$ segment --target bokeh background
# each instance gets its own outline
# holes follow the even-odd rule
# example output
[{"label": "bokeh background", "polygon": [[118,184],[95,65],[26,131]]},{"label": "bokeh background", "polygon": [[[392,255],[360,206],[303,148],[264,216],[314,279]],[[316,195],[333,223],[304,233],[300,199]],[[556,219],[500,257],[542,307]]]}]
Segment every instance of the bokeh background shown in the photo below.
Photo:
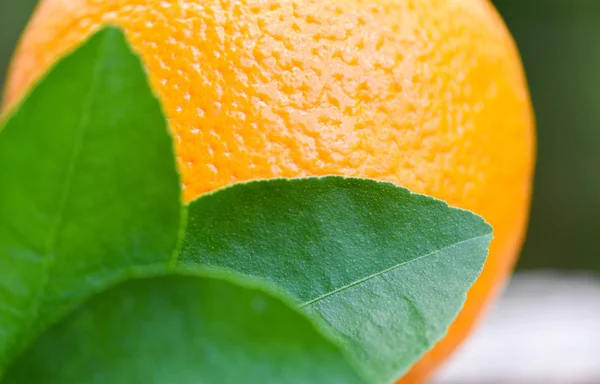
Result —
[{"label": "bokeh background", "polygon": [[[537,118],[538,134],[538,162],[530,228],[520,261],[516,280],[476,337],[442,376],[440,383],[507,382],[489,371],[500,367],[504,370],[512,370],[494,360],[502,359],[496,347],[489,357],[485,349],[497,342],[496,336],[508,344],[516,332],[522,332],[521,341],[548,325],[547,334],[538,332],[537,337],[552,339],[554,334],[570,335],[567,323],[574,329],[583,326],[582,321],[598,320],[597,327],[600,333],[600,312],[585,312],[591,305],[600,308],[600,292],[594,278],[582,277],[581,272],[593,275],[600,271],[600,0],[497,0],[493,2],[504,18],[519,47],[527,74]],[[5,75],[10,56],[37,0],[0,0],[0,88]],[[600,334],[585,330],[582,335],[588,355],[600,356]],[[488,376],[477,377],[477,372],[470,372],[467,360],[473,361],[477,355],[486,360],[477,363],[487,367]],[[573,334],[567,342],[556,345],[561,354],[575,356],[567,348],[583,349]],[[597,370],[583,372],[581,382],[600,382],[600,363],[598,359]],[[520,356],[515,350],[527,350],[528,355],[549,349],[542,345],[535,351],[515,345],[503,352],[508,356]],[[547,371],[552,371],[554,357],[538,357],[537,364]],[[577,383],[578,379],[572,373],[563,381],[555,371],[555,382]],[[543,311],[559,310],[559,314],[533,313],[536,307]],[[563,323],[548,323],[550,315],[555,319],[566,316]],[[534,382],[535,376],[524,376],[522,382]],[[536,273],[530,271],[553,271],[552,275]],[[579,309],[577,298],[587,297]],[[527,361],[514,361],[514,365],[523,366]],[[580,371],[587,369],[579,366],[569,368]],[[551,382],[538,376],[538,382]],[[558,365],[565,364],[565,358]]]}]

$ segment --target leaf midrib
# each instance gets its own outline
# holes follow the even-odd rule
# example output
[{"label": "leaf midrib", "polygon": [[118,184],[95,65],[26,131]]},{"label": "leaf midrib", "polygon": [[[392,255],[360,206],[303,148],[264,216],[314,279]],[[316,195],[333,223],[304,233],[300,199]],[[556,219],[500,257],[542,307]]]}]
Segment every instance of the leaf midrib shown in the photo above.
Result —
[{"label": "leaf midrib", "polygon": [[426,258],[431,257],[461,245],[491,236],[491,234],[487,233],[463,240],[460,241],[429,253],[409,260],[390,267],[355,281],[318,297],[301,304],[298,308],[304,308],[308,306],[344,291],[375,278],[383,275],[402,267]]},{"label": "leaf midrib", "polygon": [[56,251],[59,235],[65,223],[65,215],[69,200],[71,196],[73,183],[82,151],[84,140],[90,120],[92,108],[100,83],[100,79],[104,64],[99,58],[105,53],[107,44],[107,39],[103,39],[96,50],[91,76],[90,88],[83,100],[82,104],[82,115],[78,123],[77,132],[78,133],[69,162],[67,173],[65,177],[57,211],[57,216],[53,227],[54,229],[49,236],[47,244],[47,250],[42,261],[44,266],[41,288],[33,301],[30,311],[30,317],[23,329],[29,329],[30,334],[23,338],[21,344],[18,346],[17,353],[25,347],[31,340],[34,336],[32,330],[33,325],[39,316],[40,307],[43,300],[46,295],[50,274],[56,260]]}]

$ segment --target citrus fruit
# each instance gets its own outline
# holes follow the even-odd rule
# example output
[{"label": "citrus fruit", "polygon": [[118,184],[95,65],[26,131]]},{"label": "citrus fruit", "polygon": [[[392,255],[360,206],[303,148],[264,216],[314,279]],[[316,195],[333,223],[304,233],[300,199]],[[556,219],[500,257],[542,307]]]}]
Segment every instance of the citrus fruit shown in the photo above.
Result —
[{"label": "citrus fruit", "polygon": [[174,137],[186,201],[234,182],[261,178],[345,175],[390,181],[481,214],[495,227],[495,236],[484,272],[469,294],[466,305],[444,339],[402,379],[406,382],[422,382],[456,348],[469,332],[484,307],[504,283],[519,251],[528,215],[534,157],[534,127],[532,109],[518,53],[500,17],[486,0],[48,0],[42,0],[23,36],[15,55],[5,92],[6,107],[16,103],[55,61],[107,23],[122,27],[144,63],[153,86],[163,104]]}]

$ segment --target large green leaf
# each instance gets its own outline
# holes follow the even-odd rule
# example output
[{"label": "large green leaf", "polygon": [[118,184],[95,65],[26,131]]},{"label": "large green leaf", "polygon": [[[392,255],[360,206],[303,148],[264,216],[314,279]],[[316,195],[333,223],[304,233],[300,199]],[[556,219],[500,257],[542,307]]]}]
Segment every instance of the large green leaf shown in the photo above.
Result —
[{"label": "large green leaf", "polygon": [[335,331],[371,380],[376,383],[389,382],[397,378],[442,337],[464,303],[466,293],[482,269],[493,230],[482,218],[470,212],[449,207],[446,203],[390,184],[368,180],[328,177],[308,179],[260,181],[237,185],[200,198],[189,206],[187,231],[180,257],[180,263],[223,267],[252,276],[261,277],[293,296],[306,311],[320,316]]},{"label": "large green leaf", "polygon": [[171,275],[129,281],[95,297],[43,336],[9,371],[3,384],[29,384],[33,383],[56,384],[77,383],[106,384],[157,383],[198,384],[202,383],[295,384],[350,384],[363,382],[343,357],[341,351],[317,331],[311,322],[283,302],[245,284],[241,286],[226,280],[195,276]]},{"label": "large green leaf", "polygon": [[130,50],[120,31],[110,28],[100,32],[76,51],[60,61],[4,123],[0,136],[0,370],[47,323],[67,311],[84,296],[100,289],[123,273],[127,266],[169,262],[177,242],[181,215],[180,188],[171,141],[160,106],[150,90],[140,61]]}]

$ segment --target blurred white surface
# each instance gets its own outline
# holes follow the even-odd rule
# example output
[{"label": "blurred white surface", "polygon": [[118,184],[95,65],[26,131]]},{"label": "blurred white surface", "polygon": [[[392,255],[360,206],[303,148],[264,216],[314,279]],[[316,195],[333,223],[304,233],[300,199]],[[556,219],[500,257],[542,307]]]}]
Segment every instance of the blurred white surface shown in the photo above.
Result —
[{"label": "blurred white surface", "polygon": [[502,297],[473,335],[441,371],[433,384],[600,384],[600,279],[585,275],[562,275],[550,273],[528,273],[515,276]]}]

